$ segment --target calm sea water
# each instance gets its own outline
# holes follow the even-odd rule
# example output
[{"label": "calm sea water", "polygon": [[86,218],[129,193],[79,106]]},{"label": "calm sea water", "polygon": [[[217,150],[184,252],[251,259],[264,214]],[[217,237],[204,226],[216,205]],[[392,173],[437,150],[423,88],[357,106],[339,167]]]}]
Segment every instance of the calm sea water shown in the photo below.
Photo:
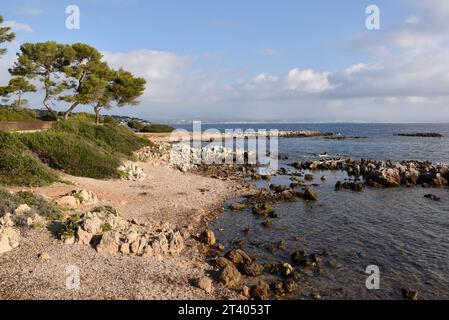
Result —
[{"label": "calm sea water", "polygon": [[[303,202],[276,205],[275,209],[283,217],[274,220],[273,228],[267,229],[261,225],[262,220],[247,212],[238,213],[227,211],[214,221],[213,226],[217,232],[218,239],[229,248],[233,247],[236,240],[244,240],[243,248],[257,258],[259,262],[287,262],[291,253],[299,248],[315,253],[327,248],[332,254],[322,265],[321,270],[306,271],[299,285],[299,293],[294,298],[309,298],[310,294],[319,292],[324,299],[402,299],[401,288],[417,289],[422,299],[449,299],[449,193],[447,188],[434,189],[412,188],[378,189],[368,188],[362,194],[350,191],[334,192],[335,181],[346,178],[345,173],[333,172],[315,172],[315,183],[320,184],[316,189],[322,199],[314,207]],[[390,159],[398,161],[410,159],[431,161],[435,163],[449,163],[449,124],[269,124],[265,125],[206,125],[203,129],[214,128],[222,130],[232,128],[248,129],[314,130],[338,132],[348,136],[362,136],[366,139],[329,140],[322,138],[289,138],[279,140],[279,152],[289,157],[289,161],[283,161],[280,165],[288,168],[289,163],[314,157],[318,154],[341,155],[356,158]],[[364,284],[368,276],[365,272],[368,265],[377,265],[380,270],[380,290],[368,290]],[[397,137],[396,133],[436,132],[443,134],[445,138],[423,138]],[[269,183],[290,184],[289,176],[277,176],[270,182],[259,182],[260,186],[268,187]],[[285,240],[285,248],[275,251],[262,248],[268,244],[275,244]],[[430,192],[442,198],[441,202],[435,202],[423,197]],[[249,227],[253,232],[248,236],[242,231]],[[329,178],[325,183],[319,179],[325,174]]]}]

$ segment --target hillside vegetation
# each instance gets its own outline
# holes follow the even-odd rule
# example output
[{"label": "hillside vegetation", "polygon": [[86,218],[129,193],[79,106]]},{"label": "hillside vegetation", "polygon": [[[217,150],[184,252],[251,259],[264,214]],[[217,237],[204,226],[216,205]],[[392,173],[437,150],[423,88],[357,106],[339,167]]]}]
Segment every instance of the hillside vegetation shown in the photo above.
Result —
[{"label": "hillside vegetation", "polygon": [[58,180],[58,176],[50,168],[59,170],[71,175],[102,179],[119,177],[118,167],[123,159],[132,159],[134,151],[151,144],[148,140],[138,137],[132,132],[116,124],[107,124],[100,126],[84,121],[70,120],[57,122],[51,130],[34,133],[26,133],[16,134],[0,132],[0,184],[5,185],[37,186],[50,184]]}]

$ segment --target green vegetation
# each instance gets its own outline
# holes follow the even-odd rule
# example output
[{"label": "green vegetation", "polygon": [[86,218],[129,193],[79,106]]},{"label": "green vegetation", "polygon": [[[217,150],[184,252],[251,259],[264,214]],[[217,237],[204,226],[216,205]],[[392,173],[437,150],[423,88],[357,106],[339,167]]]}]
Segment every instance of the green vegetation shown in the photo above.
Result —
[{"label": "green vegetation", "polygon": [[15,77],[10,80],[8,85],[6,87],[2,87],[0,91],[1,91],[0,95],[5,96],[8,100],[12,94],[13,95],[17,96],[17,100],[13,101],[12,108],[21,110],[23,106],[27,106],[27,100],[24,100],[23,97],[24,94],[30,92],[36,92],[36,88],[33,84],[29,83],[27,79],[23,77]]},{"label": "green vegetation", "polygon": [[36,112],[32,110],[26,109],[17,110],[13,110],[7,107],[0,107],[0,121],[24,121],[39,120]]},{"label": "green vegetation", "polygon": [[130,120],[132,121],[128,121],[127,124],[129,128],[139,131],[142,130],[145,126],[142,122],[135,120]]},{"label": "green vegetation", "polygon": [[58,238],[63,239],[74,237],[78,224],[81,219],[81,215],[77,214],[67,218],[64,222],[61,228],[58,233]]},{"label": "green vegetation", "polygon": [[147,125],[143,127],[144,128],[140,130],[140,132],[147,133],[170,133],[174,131],[176,129],[172,127],[167,125],[161,124],[150,124],[152,125]]},{"label": "green vegetation", "polygon": [[50,203],[42,197],[31,192],[26,191],[22,191],[17,193],[11,193],[4,189],[0,189],[0,213],[13,212],[18,206],[22,204],[26,204],[41,216],[51,220],[60,220],[63,216],[63,211],[56,206]]},{"label": "green vegetation", "polygon": [[101,206],[93,209],[92,212],[100,213],[101,212],[105,212],[113,215],[114,216],[118,217],[120,215],[117,209],[111,206]]},{"label": "green vegetation", "polygon": [[[2,16],[0,14],[0,44],[2,44],[6,42],[10,42],[14,40],[15,38],[15,34],[12,32],[10,27],[5,27],[3,24],[4,20]],[[7,50],[4,48],[0,48],[0,57],[4,55],[5,54]]]},{"label": "green vegetation", "polygon": [[143,123],[139,121],[135,120],[130,120],[127,124],[130,128],[143,133],[170,133],[172,132],[176,129],[168,125],[160,124],[154,124],[146,125]]},{"label": "green vegetation", "polygon": [[7,185],[30,186],[39,186],[48,185],[59,180],[58,175],[38,160],[35,156],[30,153],[27,149],[15,135],[0,131],[0,185]]}]

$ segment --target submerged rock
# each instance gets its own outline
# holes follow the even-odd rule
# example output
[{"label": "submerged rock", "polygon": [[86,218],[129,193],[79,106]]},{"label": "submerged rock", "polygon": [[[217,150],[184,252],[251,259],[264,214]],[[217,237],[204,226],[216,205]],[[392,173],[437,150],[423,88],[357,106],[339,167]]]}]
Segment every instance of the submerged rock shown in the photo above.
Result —
[{"label": "submerged rock", "polygon": [[211,246],[215,245],[216,241],[216,237],[213,231],[209,230],[205,230],[200,236],[200,240],[205,244]]}]

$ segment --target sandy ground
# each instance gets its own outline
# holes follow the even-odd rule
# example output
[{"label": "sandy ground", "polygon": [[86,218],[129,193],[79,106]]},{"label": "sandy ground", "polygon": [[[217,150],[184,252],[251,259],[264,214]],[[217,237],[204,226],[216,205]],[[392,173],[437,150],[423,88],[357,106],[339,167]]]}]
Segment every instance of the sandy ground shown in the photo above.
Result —
[{"label": "sandy ground", "polygon": [[[193,280],[207,274],[211,269],[198,249],[198,243],[191,238],[186,241],[187,248],[178,256],[169,256],[162,259],[144,257],[102,256],[89,246],[77,245],[64,245],[47,230],[29,230],[22,230],[20,246],[12,251],[0,256],[0,299],[207,299],[240,298],[237,294],[216,283],[212,294],[208,294],[191,284]],[[145,180],[137,182],[125,181],[102,181],[85,178],[68,177],[76,186],[59,184],[48,187],[31,189],[35,192],[52,198],[63,195],[74,189],[86,189],[95,192],[100,200],[99,205],[111,205],[117,208],[124,217],[155,226],[166,223],[179,228],[190,226],[196,233],[204,227],[206,222],[218,213],[226,199],[237,196],[240,192],[240,186],[230,181],[223,181],[179,172],[169,168],[144,163],[139,164],[149,176]],[[66,288],[66,282],[71,273],[66,269],[76,265],[80,272],[80,288],[71,290]],[[48,252],[50,260],[41,260],[38,254]]]}]

